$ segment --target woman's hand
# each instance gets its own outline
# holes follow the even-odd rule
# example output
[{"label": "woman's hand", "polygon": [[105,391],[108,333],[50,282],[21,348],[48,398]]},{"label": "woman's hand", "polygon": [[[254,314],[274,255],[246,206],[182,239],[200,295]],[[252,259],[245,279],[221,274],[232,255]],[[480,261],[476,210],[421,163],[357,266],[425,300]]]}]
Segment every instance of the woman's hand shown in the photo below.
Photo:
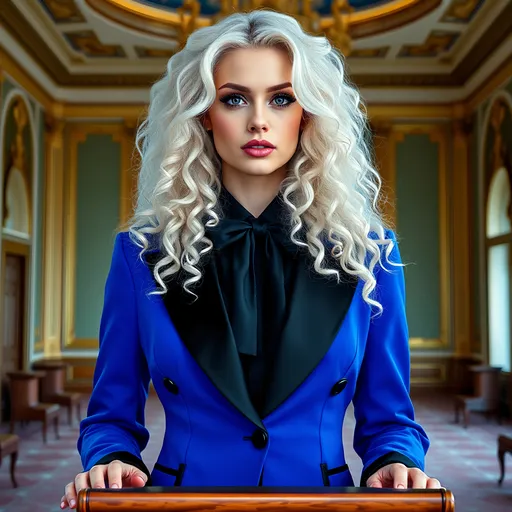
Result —
[{"label": "woman's hand", "polygon": [[147,475],[139,469],[135,467],[117,460],[115,460],[106,465],[97,465],[92,467],[89,471],[78,474],[73,482],[70,482],[65,488],[65,494],[61,499],[60,509],[64,509],[68,507],[72,508],[76,508],[78,492],[82,489],[87,488],[114,488],[143,487],[147,480]]},{"label": "woman's hand", "polygon": [[400,463],[395,463],[384,466],[367,479],[367,487],[380,488],[386,488],[405,489],[409,488],[420,489],[436,489],[441,488],[441,484],[437,479],[428,477],[424,472],[417,468],[408,468],[404,465]]}]

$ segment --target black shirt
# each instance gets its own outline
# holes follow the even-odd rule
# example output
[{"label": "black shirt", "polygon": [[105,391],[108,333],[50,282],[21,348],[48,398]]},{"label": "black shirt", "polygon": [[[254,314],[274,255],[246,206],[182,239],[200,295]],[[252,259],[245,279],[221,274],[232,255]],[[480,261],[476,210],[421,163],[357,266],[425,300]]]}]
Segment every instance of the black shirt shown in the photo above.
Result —
[{"label": "black shirt", "polygon": [[289,239],[290,223],[285,203],[280,193],[257,218],[244,208],[224,187],[219,195],[223,217],[217,227],[207,229],[207,235],[214,243],[214,254],[218,276],[229,319],[242,364],[247,388],[255,409],[262,415],[263,401],[285,317],[294,282],[293,277],[298,261],[300,248]]}]

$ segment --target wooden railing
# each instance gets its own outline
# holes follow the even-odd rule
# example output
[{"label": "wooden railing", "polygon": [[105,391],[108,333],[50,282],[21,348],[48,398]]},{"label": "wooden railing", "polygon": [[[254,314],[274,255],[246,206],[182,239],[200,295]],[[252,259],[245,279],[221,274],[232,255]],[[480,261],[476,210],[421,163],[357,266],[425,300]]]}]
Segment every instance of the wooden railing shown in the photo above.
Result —
[{"label": "wooden railing", "polygon": [[419,490],[415,489],[405,490],[354,488],[304,488],[288,487],[280,488],[264,487],[236,488],[218,487],[214,488],[168,487],[147,487],[126,489],[82,489],[78,496],[77,512],[158,511],[189,512],[195,511],[202,512],[382,512],[455,512],[454,498],[451,492],[445,489]]}]

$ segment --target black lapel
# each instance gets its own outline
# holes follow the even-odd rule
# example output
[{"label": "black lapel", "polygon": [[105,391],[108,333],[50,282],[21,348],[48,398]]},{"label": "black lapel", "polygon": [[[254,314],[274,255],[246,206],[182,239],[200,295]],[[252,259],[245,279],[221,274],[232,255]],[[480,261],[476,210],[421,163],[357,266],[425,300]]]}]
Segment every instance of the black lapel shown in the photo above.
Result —
[{"label": "black lapel", "polygon": [[283,403],[316,367],[327,352],[339,331],[352,301],[357,284],[356,279],[346,276],[347,282],[337,284],[335,279],[323,277],[308,268],[308,259],[302,256],[296,267],[295,279],[287,316],[277,350],[272,372],[268,385],[262,416],[264,418]]},{"label": "black lapel", "polygon": [[[209,255],[204,258],[208,260],[203,267],[203,279],[200,285],[191,289],[200,297],[192,303],[194,297],[184,291],[176,279],[166,280],[168,290],[164,297],[164,303],[180,338],[198,364],[223,396],[251,421],[262,428],[263,424],[250,399],[245,382],[242,366],[228,318],[217,276],[214,257]],[[154,265],[162,257],[160,253],[147,253],[146,259],[152,274]]]}]

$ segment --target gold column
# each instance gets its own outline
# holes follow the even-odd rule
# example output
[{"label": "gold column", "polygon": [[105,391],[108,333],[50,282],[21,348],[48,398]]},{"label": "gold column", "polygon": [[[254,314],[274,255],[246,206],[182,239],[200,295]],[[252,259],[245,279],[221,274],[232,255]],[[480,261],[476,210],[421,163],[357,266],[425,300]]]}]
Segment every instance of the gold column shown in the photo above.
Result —
[{"label": "gold column", "polygon": [[395,164],[396,142],[396,137],[393,131],[393,127],[390,121],[380,120],[376,120],[372,125],[374,136],[374,142],[376,165],[382,180],[382,191],[380,207],[384,217],[388,224],[394,227],[396,223],[396,171]]},{"label": "gold column", "polygon": [[461,120],[453,120],[453,145],[452,210],[451,214],[453,225],[453,293],[454,317],[453,332],[455,347],[455,356],[462,357],[471,355],[471,300],[470,239],[469,182],[470,167],[469,158],[469,137],[471,130],[471,123]]},{"label": "gold column", "polygon": [[61,119],[45,115],[46,130],[45,143],[46,150],[45,183],[44,230],[43,241],[43,291],[42,314],[42,335],[45,357],[56,357],[61,355],[62,295],[63,263],[63,219],[64,189],[63,185],[64,155],[63,133],[65,122]]}]

